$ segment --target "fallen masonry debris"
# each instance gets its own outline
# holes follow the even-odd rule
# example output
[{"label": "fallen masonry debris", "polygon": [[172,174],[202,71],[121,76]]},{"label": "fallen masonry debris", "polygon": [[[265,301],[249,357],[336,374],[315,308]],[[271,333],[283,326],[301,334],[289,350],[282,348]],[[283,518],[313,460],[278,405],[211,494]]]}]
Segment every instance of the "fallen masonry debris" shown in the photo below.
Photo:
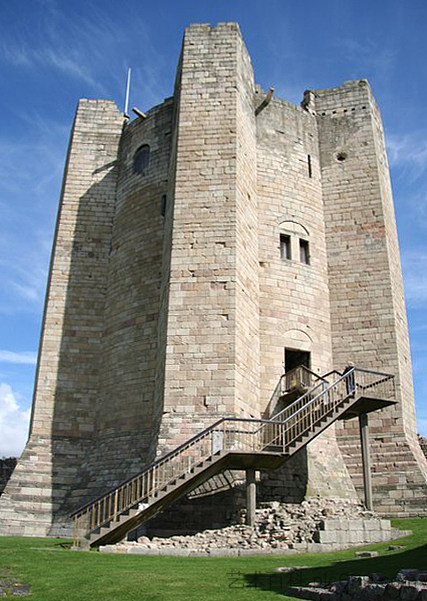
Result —
[{"label": "fallen masonry debris", "polygon": [[319,583],[312,583],[307,586],[294,586],[287,589],[287,594],[298,598],[316,601],[323,601],[329,599],[333,601],[368,601],[373,600],[390,601],[394,600],[411,601],[427,601],[427,571],[421,571],[414,569],[405,569],[400,571],[392,581],[388,581],[383,575],[375,574],[368,576],[351,576],[348,580],[336,582],[329,585],[323,585]]},{"label": "fallen masonry debris", "polygon": [[278,502],[261,503],[257,512],[254,527],[245,525],[245,509],[240,514],[240,523],[220,529],[208,530],[192,535],[175,535],[167,538],[140,536],[137,541],[123,541],[117,544],[100,547],[100,552],[110,552],[136,554],[155,554],[229,556],[272,552],[285,553],[326,551],[388,540],[407,534],[391,528],[390,521],[378,518],[374,513],[366,510],[364,506],[350,500],[313,498],[298,504],[286,504]]}]

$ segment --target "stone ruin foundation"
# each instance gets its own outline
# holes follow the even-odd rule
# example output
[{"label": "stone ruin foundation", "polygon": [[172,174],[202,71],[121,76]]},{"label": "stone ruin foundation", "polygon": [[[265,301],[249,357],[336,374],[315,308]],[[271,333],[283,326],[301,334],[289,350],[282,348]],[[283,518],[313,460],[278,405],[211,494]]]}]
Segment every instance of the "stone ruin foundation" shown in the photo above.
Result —
[{"label": "stone ruin foundation", "polygon": [[351,500],[314,498],[298,504],[288,504],[277,502],[260,503],[260,507],[256,511],[256,518],[254,527],[245,525],[245,510],[241,510],[235,524],[221,529],[209,529],[193,535],[179,535],[168,537],[154,537],[140,536],[137,541],[123,541],[115,545],[106,545],[100,548],[100,552],[110,552],[134,554],[157,554],[190,556],[234,556],[250,554],[313,552],[324,552],[343,549],[353,546],[390,540],[408,533],[393,529],[389,520],[381,519],[374,513],[366,510],[363,505]]},{"label": "stone ruin foundation", "polygon": [[326,586],[319,583],[312,583],[305,587],[291,587],[286,593],[295,597],[317,601],[373,601],[377,600],[388,601],[396,600],[409,601],[427,601],[427,570],[422,571],[415,569],[402,569],[397,574],[394,580],[390,580],[381,574],[372,574],[368,576],[352,576],[347,580],[338,581]]}]

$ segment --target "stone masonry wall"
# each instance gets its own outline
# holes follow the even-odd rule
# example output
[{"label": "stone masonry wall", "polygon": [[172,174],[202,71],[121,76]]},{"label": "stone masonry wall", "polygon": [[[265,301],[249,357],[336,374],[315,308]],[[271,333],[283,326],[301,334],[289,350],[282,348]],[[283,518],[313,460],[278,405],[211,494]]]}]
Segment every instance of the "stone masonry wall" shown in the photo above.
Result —
[{"label": "stone masonry wall", "polygon": [[235,283],[236,339],[235,410],[238,415],[259,417],[260,413],[260,365],[259,296],[258,230],[257,163],[256,122],[254,107],[254,75],[249,55],[239,31],[237,42],[237,66],[236,147],[236,268]]},{"label": "stone masonry wall", "polygon": [[[260,287],[261,374],[261,397],[264,410],[283,371],[284,348],[310,352],[312,370],[320,374],[329,372],[332,362],[330,315],[325,230],[316,118],[311,113],[286,101],[275,99],[257,116],[259,241]],[[333,426],[308,446],[307,450],[291,460],[282,469],[266,473],[263,479],[262,496],[269,494],[282,500],[295,501],[306,495],[355,497],[355,491],[337,445]],[[282,233],[290,236],[291,259],[281,257],[279,241]],[[300,238],[309,242],[309,265],[300,260]],[[257,104],[261,102],[263,95],[258,93]]]},{"label": "stone masonry wall", "polygon": [[247,339],[253,334],[257,336],[255,300],[250,297],[256,286],[256,245],[252,248],[245,242],[253,231],[256,215],[252,207],[256,195],[253,189],[254,154],[250,141],[250,124],[248,92],[241,81],[251,77],[238,26],[221,23],[216,29],[205,25],[193,26],[185,32],[180,78],[180,107],[177,116],[177,157],[175,181],[167,327],[164,405],[159,451],[175,446],[220,416],[242,412],[258,415],[256,363],[257,338]]},{"label": "stone masonry wall", "polygon": [[[328,255],[333,355],[335,368],[341,369],[351,361],[360,366],[395,374],[398,404],[370,415],[373,444],[371,451],[373,467],[374,505],[376,510],[386,515],[418,515],[425,512],[425,461],[414,448],[413,417],[413,396],[406,322],[391,193],[383,142],[381,124],[367,81],[349,82],[340,87],[316,91],[315,103],[318,122]],[[351,420],[338,425],[338,439],[354,482],[361,495],[362,482],[359,435],[357,420]]]},{"label": "stone masonry wall", "polygon": [[[380,116],[367,82],[359,81],[307,94],[304,108],[276,98],[256,116],[255,110],[265,95],[255,87],[252,66],[237,24],[221,23],[216,27],[195,24],[186,30],[173,98],[148,111],[147,118],[127,123],[112,101],[83,100],[79,103],[69,149],[53,251],[36,380],[30,440],[1,498],[0,534],[53,535],[69,534],[69,512],[131,475],[222,416],[260,417],[266,408],[283,368],[283,348],[310,352],[312,369],[320,373],[352,363],[396,374],[398,405],[370,415],[375,508],[385,516],[425,515],[427,461],[417,440],[407,327],[392,198]],[[363,496],[358,422],[352,420],[331,428],[278,471],[262,475],[258,499],[299,502],[306,496],[348,497]],[[234,490],[194,502],[185,499],[165,518],[164,525],[190,515],[195,525],[205,519],[224,521],[242,504],[241,491]],[[133,172],[134,153],[144,144],[150,145],[150,162],[143,174]],[[280,255],[280,234],[290,236],[291,258]],[[300,239],[309,244],[309,261],[300,260]],[[226,505],[216,517],[214,507],[223,501]],[[165,196],[166,215],[160,214]]]},{"label": "stone masonry wall", "polygon": [[34,396],[30,439],[2,497],[2,512],[0,520],[0,533],[42,535],[49,533],[56,516],[68,512],[67,498],[72,488],[79,489],[79,470],[91,453],[95,430],[95,408],[99,395],[98,385],[103,327],[103,314],[115,197],[117,152],[124,119],[112,101],[80,100],[70,143],[52,259]]},{"label": "stone masonry wall", "polygon": [[[99,395],[96,416],[96,443],[84,469],[84,485],[87,500],[95,498],[141,470],[155,458],[153,442],[156,432],[154,418],[154,393],[157,352],[157,339],[164,218],[162,214],[162,197],[166,195],[170,154],[172,98],[147,112],[147,119],[138,118],[125,127],[121,140],[118,159],[118,177],[109,264],[102,345],[102,363],[99,379]],[[134,173],[134,159],[136,151],[146,143],[150,148],[149,163],[143,173]],[[73,491],[73,507],[82,503],[77,497],[81,492]]]}]

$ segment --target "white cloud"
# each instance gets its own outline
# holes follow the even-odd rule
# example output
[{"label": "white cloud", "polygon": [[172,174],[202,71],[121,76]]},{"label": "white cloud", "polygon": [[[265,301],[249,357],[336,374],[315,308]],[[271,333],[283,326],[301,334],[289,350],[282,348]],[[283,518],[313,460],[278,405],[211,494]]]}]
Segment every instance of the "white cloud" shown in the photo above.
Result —
[{"label": "white cloud", "polygon": [[33,238],[25,241],[15,248],[12,242],[8,244],[0,240],[0,252],[6,247],[9,252],[9,257],[0,260],[0,265],[4,286],[3,292],[0,296],[0,313],[11,314],[22,312],[41,312],[46,288],[49,253],[42,239]]},{"label": "white cloud", "polygon": [[415,131],[403,135],[387,133],[387,148],[389,160],[392,167],[397,167],[401,168],[410,181],[414,181],[423,175],[427,166],[427,137],[425,131]]},{"label": "white cloud", "polygon": [[31,365],[35,365],[37,361],[37,353],[30,351],[16,352],[5,350],[0,350],[0,363],[26,364]]},{"label": "white cloud", "polygon": [[0,56],[9,63],[15,66],[30,68],[53,68],[62,72],[68,77],[72,77],[80,80],[87,84],[99,92],[105,92],[104,88],[96,80],[91,73],[84,56],[76,49],[61,49],[57,47],[47,47],[38,49],[26,47],[25,45],[16,44],[11,47],[9,43],[4,43],[0,48]]},{"label": "white cloud", "polygon": [[30,411],[21,409],[17,401],[16,396],[9,384],[2,382],[0,385],[0,456],[18,456],[21,454],[26,442],[29,424],[30,415]]},{"label": "white cloud", "polygon": [[[170,95],[173,78],[173,70],[157,47],[142,15],[135,14],[124,24],[113,17],[101,13],[89,4],[83,14],[70,20],[59,4],[46,0],[38,0],[50,10],[43,10],[43,18],[29,36],[18,35],[5,37],[0,42],[0,60],[21,69],[54,72],[58,75],[78,82],[84,86],[78,93],[90,94],[95,93],[105,97],[120,96],[121,101],[124,90],[127,66],[133,66],[133,73],[131,95],[139,100],[136,103],[146,109],[162,100],[165,95]],[[170,82],[165,77],[165,71],[171,78]]]},{"label": "white cloud", "polygon": [[404,276],[405,291],[405,295],[409,305],[418,306],[427,303],[427,273],[424,268],[427,264],[427,254],[412,252],[403,253],[402,258],[402,264]]}]

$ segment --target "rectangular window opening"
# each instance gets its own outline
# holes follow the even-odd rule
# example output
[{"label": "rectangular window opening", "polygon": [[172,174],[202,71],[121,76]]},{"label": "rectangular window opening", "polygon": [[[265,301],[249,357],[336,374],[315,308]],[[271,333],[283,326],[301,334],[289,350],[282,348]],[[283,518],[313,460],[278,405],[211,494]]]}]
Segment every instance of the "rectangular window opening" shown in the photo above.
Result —
[{"label": "rectangular window opening", "polygon": [[310,264],[309,248],[309,244],[307,240],[301,239],[299,240],[300,252],[300,260],[301,262],[306,264]]},{"label": "rectangular window opening", "polygon": [[307,158],[308,174],[309,178],[312,178],[312,172],[311,155],[309,154],[308,153]]},{"label": "rectangular window opening", "polygon": [[281,259],[291,259],[291,240],[289,235],[284,234],[280,234],[280,253]]}]

